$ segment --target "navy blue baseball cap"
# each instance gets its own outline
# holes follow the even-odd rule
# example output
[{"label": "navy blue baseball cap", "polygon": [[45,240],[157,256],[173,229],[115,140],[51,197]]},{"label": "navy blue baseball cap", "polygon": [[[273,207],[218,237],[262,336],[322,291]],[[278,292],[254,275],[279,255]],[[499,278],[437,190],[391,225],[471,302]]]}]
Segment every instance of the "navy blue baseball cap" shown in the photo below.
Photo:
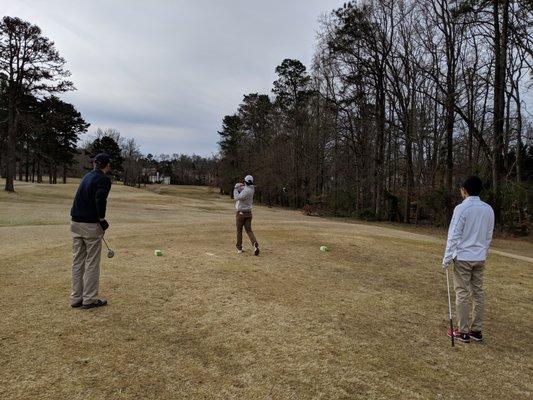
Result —
[{"label": "navy blue baseball cap", "polygon": [[96,163],[98,167],[103,168],[110,164],[111,163],[111,159],[109,155],[106,153],[99,153],[91,160]]}]

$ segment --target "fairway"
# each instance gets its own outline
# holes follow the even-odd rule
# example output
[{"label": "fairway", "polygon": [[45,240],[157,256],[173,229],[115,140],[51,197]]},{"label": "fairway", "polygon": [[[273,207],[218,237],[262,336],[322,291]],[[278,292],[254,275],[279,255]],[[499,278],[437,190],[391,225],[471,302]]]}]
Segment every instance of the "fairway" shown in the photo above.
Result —
[{"label": "fairway", "polygon": [[[69,211],[77,185],[37,185],[17,182],[15,194],[0,194],[0,399],[525,399],[532,398],[533,386],[533,243],[526,241],[496,239],[495,250],[489,257],[485,285],[486,293],[485,344],[457,344],[453,350],[446,335],[447,311],[445,277],[440,268],[444,246],[443,233],[422,235],[395,227],[303,216],[301,212],[256,206],[253,228],[261,245],[261,257],[252,256],[248,241],[244,254],[236,254],[234,246],[234,202],[207,188],[164,186],[136,189],[114,184],[108,202],[108,219],[112,227],[105,236],[117,255],[112,259],[103,258],[99,293],[109,301],[109,306],[89,311],[69,308],[71,247]],[[154,249],[161,249],[165,255],[156,258]],[[328,245],[330,252],[320,252],[320,245]]]}]

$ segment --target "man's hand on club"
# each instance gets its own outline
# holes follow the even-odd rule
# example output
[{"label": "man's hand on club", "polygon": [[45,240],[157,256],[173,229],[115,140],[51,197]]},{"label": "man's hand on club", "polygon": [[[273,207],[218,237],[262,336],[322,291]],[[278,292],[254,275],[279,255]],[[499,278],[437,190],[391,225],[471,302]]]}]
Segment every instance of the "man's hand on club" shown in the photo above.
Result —
[{"label": "man's hand on club", "polygon": [[442,264],[442,268],[445,270],[447,270],[449,268],[450,264],[450,262],[443,262]]},{"label": "man's hand on club", "polygon": [[104,232],[109,228],[109,224],[105,219],[101,219],[99,223],[100,223],[100,225],[104,231]]}]

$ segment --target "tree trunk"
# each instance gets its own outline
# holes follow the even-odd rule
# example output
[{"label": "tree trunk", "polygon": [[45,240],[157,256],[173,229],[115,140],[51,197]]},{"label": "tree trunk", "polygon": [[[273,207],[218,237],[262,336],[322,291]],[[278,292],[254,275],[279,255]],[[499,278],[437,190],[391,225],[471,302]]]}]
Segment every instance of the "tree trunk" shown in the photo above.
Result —
[{"label": "tree trunk", "polygon": [[[467,89],[468,97],[467,113],[468,113],[469,120],[474,121],[475,102],[474,95],[475,97],[474,78],[475,73],[473,69],[468,69],[468,85]],[[472,125],[468,124],[467,155],[467,169],[469,174],[473,173],[472,172],[473,160],[473,145],[474,133]]]},{"label": "tree trunk", "polygon": [[[496,222],[501,222],[501,196],[503,169],[504,131],[505,103],[505,87],[507,44],[508,34],[509,0],[493,0],[494,36],[494,50],[495,60],[494,83],[494,106],[493,141],[494,145],[493,152],[492,177],[494,196],[494,207]],[[502,6],[502,25],[500,31],[500,13],[499,6],[501,2]]]},{"label": "tree trunk", "polygon": [[445,128],[446,134],[446,208],[447,220],[450,220],[453,212],[452,192],[453,190],[453,140],[454,118],[454,91],[453,84],[450,82],[449,84],[446,103]]},{"label": "tree trunk", "polygon": [[376,93],[376,124],[377,130],[376,134],[375,157],[374,180],[375,188],[374,199],[375,213],[378,219],[382,219],[382,211],[384,184],[383,168],[384,156],[385,134],[385,126],[386,112],[384,80],[383,74],[378,74]]},{"label": "tree trunk", "polygon": [[516,182],[521,184],[522,164],[522,154],[523,150],[522,133],[522,125],[523,127],[521,108],[519,90],[517,86],[516,104],[517,102],[517,138],[516,161]]},{"label": "tree trunk", "polygon": [[0,178],[5,178],[5,170],[4,159],[4,155],[1,151],[0,154]]},{"label": "tree trunk", "polygon": [[19,161],[18,166],[18,179],[21,183],[23,180],[23,164],[22,157]]},{"label": "tree trunk", "polygon": [[16,150],[16,137],[17,127],[16,108],[15,104],[16,100],[16,95],[14,92],[14,88],[10,87],[8,90],[8,129],[6,163],[6,176],[5,191],[14,192],[14,181],[16,162],[15,156]]},{"label": "tree trunk", "polygon": [[26,158],[25,169],[25,181],[28,182],[29,180],[29,175],[30,169],[29,171],[30,166],[29,153],[29,146],[26,146],[26,155],[25,160]]},{"label": "tree trunk", "polygon": [[[406,199],[404,220],[406,223],[410,223],[410,204],[412,197],[412,193],[414,185],[414,175],[412,153],[412,139],[411,135],[412,123],[410,120],[406,125],[406,139],[405,143],[406,149],[406,168],[405,172],[406,180]],[[406,117],[411,119],[411,116]]]},{"label": "tree trunk", "polygon": [[37,183],[42,183],[42,168],[41,161],[42,160],[38,159],[37,164]]}]

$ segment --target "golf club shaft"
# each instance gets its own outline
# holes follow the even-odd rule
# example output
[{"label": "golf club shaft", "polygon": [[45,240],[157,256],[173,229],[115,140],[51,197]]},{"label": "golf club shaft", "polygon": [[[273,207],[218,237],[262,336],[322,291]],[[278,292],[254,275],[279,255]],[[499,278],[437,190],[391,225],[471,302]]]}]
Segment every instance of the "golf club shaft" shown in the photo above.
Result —
[{"label": "golf club shaft", "polygon": [[103,240],[108,250],[110,250],[110,249],[104,237],[102,237]]},{"label": "golf club shaft", "polygon": [[451,344],[453,348],[454,346],[454,339],[453,322],[452,315],[451,300],[449,284],[449,278],[448,269],[446,269],[446,273],[447,291],[448,298],[449,314],[449,318],[451,333],[450,338],[451,336]]}]

